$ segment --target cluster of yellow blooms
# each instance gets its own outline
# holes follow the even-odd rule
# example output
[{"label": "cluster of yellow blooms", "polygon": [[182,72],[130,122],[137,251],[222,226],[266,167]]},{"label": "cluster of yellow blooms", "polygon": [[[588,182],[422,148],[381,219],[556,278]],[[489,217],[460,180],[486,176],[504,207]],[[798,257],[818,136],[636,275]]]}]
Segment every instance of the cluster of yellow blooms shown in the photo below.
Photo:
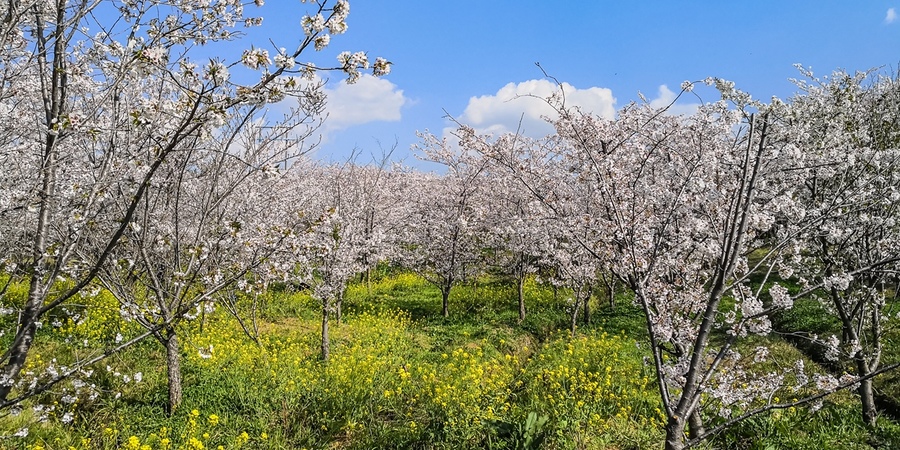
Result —
[{"label": "cluster of yellow blooms", "polygon": [[[315,319],[283,318],[274,323],[263,322],[258,345],[247,338],[239,326],[222,312],[207,317],[202,332],[196,323],[184,327],[184,368],[233,379],[257,395],[278,399],[304,441],[316,445],[331,441],[362,442],[376,430],[389,428],[396,442],[420,442],[436,435],[447,443],[473,443],[494,423],[521,423],[531,411],[549,418],[548,424],[562,436],[585,435],[585,440],[615,442],[625,430],[658,429],[663,419],[651,373],[641,365],[641,350],[623,335],[594,332],[575,338],[560,332],[536,348],[520,343],[508,343],[501,337],[470,339],[451,345],[441,344],[403,311],[381,310],[356,312],[332,328],[332,354],[327,364],[318,357],[319,331]],[[195,409],[189,412],[181,429],[159,428],[156,433],[132,432],[123,419],[121,432],[113,426],[76,449],[183,450],[255,448],[283,445],[284,433],[273,423],[268,431],[251,433],[222,425],[227,420]],[[67,323],[59,332],[79,335],[86,339],[108,341],[129,326],[120,318],[115,300],[99,294],[82,324]],[[408,274],[388,278],[390,290],[414,287],[422,281]],[[38,355],[29,364],[45,364]],[[34,443],[31,450],[43,450],[42,444]],[[216,411],[227,418],[227,411]]]},{"label": "cluster of yellow blooms", "polygon": [[[548,343],[525,370],[523,392],[529,397],[534,409],[550,415],[552,420],[564,423],[571,433],[588,430],[592,436],[613,442],[622,438],[616,433],[636,429],[659,429],[665,419],[658,407],[659,399],[650,370],[642,367],[640,354],[635,342],[621,334],[610,334],[601,331],[574,338],[560,336]],[[619,426],[627,423],[633,426]]]}]

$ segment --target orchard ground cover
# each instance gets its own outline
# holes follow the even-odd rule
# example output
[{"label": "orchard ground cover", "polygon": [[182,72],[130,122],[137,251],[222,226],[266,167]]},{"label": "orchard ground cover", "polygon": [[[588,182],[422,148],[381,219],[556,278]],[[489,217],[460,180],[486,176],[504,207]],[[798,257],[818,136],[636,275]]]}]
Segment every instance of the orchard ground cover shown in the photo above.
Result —
[{"label": "orchard ground cover", "polygon": [[[574,337],[568,332],[567,294],[528,280],[529,315],[519,324],[514,284],[486,276],[476,284],[458,285],[450,295],[455,314],[441,318],[441,291],[411,273],[389,273],[376,280],[370,292],[365,283],[351,284],[345,298],[343,322],[333,328],[333,352],[328,363],[321,362],[317,348],[320,305],[306,293],[268,291],[262,303],[259,344],[246,337],[234,319],[221,309],[185,324],[184,365],[185,401],[172,416],[165,415],[166,389],[163,352],[151,342],[141,343],[91,369],[97,395],[70,403],[63,388],[51,390],[17,413],[0,418],[1,448],[45,449],[362,448],[467,448],[635,449],[660,447],[663,421],[651,366],[647,366],[646,336],[639,311],[625,298],[618,298],[615,310],[596,303],[591,324],[582,324]],[[805,408],[776,411],[745,422],[712,440],[709,448],[887,448],[898,443],[900,430],[890,418],[881,418],[879,430],[868,431],[859,420],[856,396],[838,393],[813,414]],[[66,352],[79,353],[79,344],[115,343],[138,333],[136,325],[122,320],[117,302],[102,290],[69,307],[70,314],[40,328],[48,337],[26,370],[39,372],[64,363]],[[806,357],[776,335],[754,339],[738,350],[751,355],[757,346],[768,347],[772,366]],[[799,320],[815,320],[815,310],[798,308]],[[22,287],[12,284],[6,295],[25,297]],[[40,354],[53,354],[58,361],[48,361]]]}]

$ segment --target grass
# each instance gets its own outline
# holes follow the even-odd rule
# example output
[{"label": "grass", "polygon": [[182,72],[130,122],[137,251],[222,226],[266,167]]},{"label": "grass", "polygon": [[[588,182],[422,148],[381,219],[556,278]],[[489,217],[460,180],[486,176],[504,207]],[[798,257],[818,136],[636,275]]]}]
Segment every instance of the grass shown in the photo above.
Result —
[{"label": "grass", "polygon": [[[619,298],[615,309],[595,304],[591,323],[581,325],[575,338],[569,335],[565,304],[554,299],[553,291],[531,280],[526,284],[528,316],[519,324],[515,290],[507,279],[486,277],[474,285],[461,285],[451,293],[451,317],[440,317],[440,291],[413,274],[397,273],[376,280],[370,293],[364,284],[351,285],[345,299],[343,324],[333,326],[333,354],[327,365],[318,359],[318,305],[304,293],[270,292],[262,299],[259,346],[245,336],[235,321],[221,310],[207,317],[201,333],[198,321],[181,327],[185,402],[170,418],[163,412],[167,394],[161,345],[148,341],[105,361],[88,378],[95,386],[89,389],[65,385],[39,399],[49,406],[37,411],[29,404],[21,413],[0,418],[0,447],[30,449],[275,449],[464,448],[637,449],[662,447],[662,416],[652,370],[644,365],[646,334],[642,313],[625,298]],[[873,432],[860,424],[853,395],[842,393],[813,414],[801,408],[758,416],[715,437],[707,447],[743,449],[788,448],[890,448],[900,442],[900,427],[887,419]],[[116,305],[103,295],[82,301],[81,321],[61,317],[62,326],[42,328],[41,345],[31,362],[30,371],[46,370],[50,354],[74,358],[80,350],[72,342],[87,342],[86,348],[103,348],[121,335],[126,339],[138,331],[134,324],[119,320]],[[745,352],[757,345],[771,346],[774,360],[792,361],[803,356],[775,335],[746,342]],[[812,320],[813,311],[800,308],[797,320]],[[77,393],[78,400],[72,405],[62,398]],[[28,437],[11,437],[27,426]],[[73,421],[62,423],[68,413]]]}]

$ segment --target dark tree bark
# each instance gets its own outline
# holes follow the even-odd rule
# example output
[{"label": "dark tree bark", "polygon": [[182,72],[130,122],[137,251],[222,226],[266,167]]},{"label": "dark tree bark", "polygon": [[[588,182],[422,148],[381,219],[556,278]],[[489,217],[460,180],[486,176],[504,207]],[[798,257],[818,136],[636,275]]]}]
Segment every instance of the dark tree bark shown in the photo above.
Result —
[{"label": "dark tree bark", "polygon": [[339,326],[342,322],[342,305],[344,296],[344,292],[342,289],[338,294],[336,300],[335,305],[335,309],[336,319]]},{"label": "dark tree bark", "polygon": [[180,367],[181,358],[179,341],[176,333],[173,328],[168,328],[165,332],[162,342],[166,349],[166,361],[168,384],[168,405],[167,412],[171,417],[182,402],[183,391],[182,386],[182,377]]},{"label": "dark tree bark", "polygon": [[685,446],[684,439],[684,425],[685,427],[684,419],[679,417],[670,417],[665,427],[666,435],[664,447],[665,450],[683,450]]},{"label": "dark tree bark", "polygon": [[695,410],[688,418],[688,435],[691,440],[697,438],[705,433],[705,427],[701,416],[700,415],[699,410]]},{"label": "dark tree bark", "polygon": [[450,292],[451,286],[450,288],[450,283],[448,283],[442,287],[441,291],[442,295],[442,313],[443,317],[449,317],[449,298]]},{"label": "dark tree bark", "polygon": [[321,356],[324,361],[328,361],[330,354],[329,316],[329,311],[331,307],[330,301],[329,299],[325,299],[323,304],[321,326]]},{"label": "dark tree bark", "polygon": [[518,307],[519,319],[520,323],[524,321],[526,316],[526,310],[524,296],[524,287],[526,278],[524,272],[518,275],[517,286]]},{"label": "dark tree bark", "polygon": [[592,296],[592,292],[590,288],[586,289],[587,291],[583,300],[584,318],[584,325],[590,325],[592,317],[591,313],[592,313],[590,305],[590,301]]}]

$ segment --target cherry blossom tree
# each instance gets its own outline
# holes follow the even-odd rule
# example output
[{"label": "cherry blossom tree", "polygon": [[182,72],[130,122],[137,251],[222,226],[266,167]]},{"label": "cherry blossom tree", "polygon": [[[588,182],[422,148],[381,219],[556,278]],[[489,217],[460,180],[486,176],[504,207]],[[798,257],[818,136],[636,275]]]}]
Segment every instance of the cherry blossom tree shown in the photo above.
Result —
[{"label": "cherry blossom tree", "polygon": [[261,136],[259,126],[243,126],[256,108],[248,107],[235,112],[229,124],[218,130],[218,136],[202,141],[187,142],[189,148],[172,155],[161,168],[163,177],[150,184],[132,222],[99,274],[100,282],[120,301],[123,318],[137,322],[165,347],[169,390],[169,412],[173,411],[180,405],[182,388],[180,366],[181,350],[178,337],[178,325],[182,320],[195,318],[207,309],[213,308],[220,292],[234,285],[249,292],[266,288],[247,284],[246,275],[264,262],[282,243],[284,237],[281,214],[270,206],[286,199],[281,175],[275,167],[298,149],[273,137],[297,130],[294,120],[286,127],[269,131],[273,136]]},{"label": "cherry blossom tree", "polygon": [[[608,209],[598,196],[592,194],[593,186],[583,180],[591,174],[567,158],[559,136],[550,136],[536,140],[512,134],[492,139],[477,136],[472,128],[462,126],[458,132],[462,137],[461,145],[485,155],[495,169],[491,172],[494,177],[491,184],[499,194],[518,202],[517,210],[508,215],[496,218],[498,226],[492,227],[492,233],[503,233],[507,224],[515,225],[501,235],[501,241],[514,250],[513,254],[548,272],[548,277],[555,289],[561,287],[573,290],[570,307],[570,328],[574,334],[579,312],[584,309],[586,323],[590,320],[589,302],[595,282],[610,271],[610,254],[603,246],[607,231],[593,217],[602,216]],[[524,318],[520,278],[520,318]],[[520,205],[527,205],[527,211]]]},{"label": "cherry blossom tree", "polygon": [[[594,218],[608,232],[607,251],[615,254],[610,268],[629,286],[644,311],[662,402],[666,416],[666,449],[684,448],[684,428],[688,423],[691,440],[705,437],[701,399],[708,393],[720,404],[720,413],[727,416],[735,405],[741,408],[784,385],[784,374],[754,374],[741,370],[741,357],[731,347],[736,339],[749,333],[765,334],[771,329],[758,290],[749,286],[746,256],[759,242],[758,238],[772,230],[778,210],[776,200],[789,201],[774,175],[779,173],[778,147],[768,140],[767,116],[743,116],[722,103],[707,105],[690,117],[670,116],[644,105],[631,105],[620,112],[617,120],[606,120],[573,110],[564,110],[556,124],[558,132],[571,146],[570,162],[588,173],[579,180],[593,185],[589,190],[607,206],[605,213]],[[743,94],[722,83],[722,93],[744,107]],[[735,381],[766,380],[743,393]],[[710,341],[715,329],[730,336],[721,346]],[[723,311],[719,308],[726,293],[736,299],[733,308]]]},{"label": "cherry blossom tree", "polygon": [[[644,312],[662,404],[666,417],[666,449],[679,449],[696,444],[716,431],[750,415],[785,406],[772,401],[774,394],[794,380],[801,386],[810,383],[801,366],[781,373],[759,373],[752,364],[766,359],[767,352],[761,347],[750,361],[733,348],[736,341],[750,334],[767,334],[771,329],[770,312],[791,307],[793,299],[782,285],[768,283],[774,266],[783,262],[793,239],[840,211],[828,207],[813,215],[804,213],[797,192],[813,163],[799,147],[772,130],[789,124],[786,105],[776,99],[770,104],[760,104],[725,80],[709,79],[719,90],[724,100],[701,106],[693,116],[674,116],[645,104],[631,104],[620,111],[615,119],[605,119],[566,105],[564,95],[549,100],[560,116],[553,122],[558,133],[557,141],[534,158],[511,157],[514,138],[493,145],[465,130],[464,148],[473,148],[516,169],[519,178],[546,207],[571,241],[593,256],[601,269],[613,274],[629,288]],[[816,380],[830,388],[850,386],[837,380]],[[693,89],[693,83],[684,83],[682,94]],[[704,426],[708,419],[716,423],[711,430]],[[749,254],[762,255],[751,263]],[[716,333],[725,339],[711,340]]]},{"label": "cherry blossom tree", "polygon": [[807,79],[797,81],[802,93],[791,100],[790,126],[785,128],[786,137],[803,149],[807,156],[816,160],[798,194],[805,210],[814,215],[825,210],[834,212],[822,220],[820,225],[797,236],[791,257],[800,264],[781,264],[783,276],[797,278],[805,286],[822,286],[822,303],[841,323],[841,336],[821,340],[826,347],[825,355],[834,360],[840,358],[851,362],[857,376],[864,378],[856,389],[860,396],[863,422],[874,427],[877,415],[871,375],[880,368],[882,353],[882,340],[890,320],[883,311],[887,297],[892,297],[900,255],[900,231],[897,216],[900,205],[900,144],[897,133],[900,128],[899,89],[895,78],[873,77],[868,73],[849,74],[837,71],[826,80],[817,79],[807,70],[800,68]]},{"label": "cherry blossom tree", "polygon": [[298,193],[312,192],[315,196],[305,201],[294,201],[294,206],[301,205],[294,213],[303,219],[291,230],[289,251],[281,256],[285,275],[289,280],[309,286],[313,297],[322,304],[321,327],[321,358],[328,361],[330,354],[330,341],[329,318],[336,314],[340,317],[341,304],[348,283],[356,275],[366,269],[366,264],[377,259],[377,254],[381,245],[379,231],[371,224],[373,212],[369,207],[366,177],[359,173],[366,171],[349,162],[344,164],[321,167],[314,166],[311,173],[302,174],[292,188]]},{"label": "cherry blossom tree", "polygon": [[[811,383],[801,364],[781,373],[761,373],[753,365],[768,358],[763,347],[749,360],[734,350],[734,342],[748,334],[767,334],[771,329],[768,315],[773,311],[792,307],[793,299],[778,282],[769,283],[774,267],[786,264],[793,239],[847,213],[832,203],[816,210],[804,210],[799,190],[822,163],[776,130],[793,126],[787,105],[777,100],[763,105],[723,80],[709,80],[734,107],[722,102],[706,105],[691,117],[667,116],[661,111],[638,104],[624,109],[615,121],[605,121],[565,109],[556,123],[558,132],[572,145],[576,160],[596,176],[582,179],[596,184],[591,191],[606,197],[610,209],[602,219],[611,235],[608,248],[617,255],[611,268],[630,288],[644,310],[664,409],[667,415],[666,448],[691,447],[716,431],[756,413],[783,406],[772,400],[778,390],[794,383],[793,389]],[[854,377],[849,380],[815,380],[826,391],[851,385]],[[728,336],[721,344],[711,341],[714,332]],[[711,431],[703,426],[706,419],[716,419]],[[683,431],[687,423],[689,435],[685,442]],[[875,371],[858,378],[870,379]],[[751,254],[762,255],[750,262]],[[727,296],[733,305],[722,303]],[[694,86],[687,82],[684,91]]]},{"label": "cherry blossom tree", "polygon": [[[221,127],[238,116],[247,119],[231,123],[239,128],[261,118],[240,111],[293,96],[300,98],[303,110],[311,111],[322,102],[321,84],[304,80],[299,75],[313,76],[318,70],[342,70],[352,83],[366,68],[380,76],[390,71],[390,63],[380,57],[371,65],[365,53],[340,53],[336,65],[321,68],[297,58],[328,46],[331,36],[345,32],[349,5],[345,0],[311,3],[312,11],[301,19],[303,33],[293,50],[278,50],[273,59],[265,49],[251,48],[227,61],[220,59],[198,61],[195,56],[199,46],[239,39],[241,27],[259,25],[262,19],[246,14],[244,3],[236,0],[204,1],[53,1],[47,2],[13,1],[0,5],[0,15],[10,19],[2,23],[0,114],[18,117],[0,133],[7,144],[0,150],[3,178],[1,214],[6,268],[15,263],[29,284],[28,298],[18,311],[19,320],[14,330],[5,330],[14,337],[3,354],[0,376],[0,404],[7,407],[79,370],[82,363],[40,385],[27,389],[20,376],[41,319],[89,286],[104,267],[119,261],[112,257],[120,243],[164,197],[147,195],[172,179],[179,180],[177,158],[183,175],[198,169],[190,156],[194,145],[206,146]],[[109,354],[103,350],[82,362],[88,364]],[[9,395],[16,386],[23,388],[15,399]]]},{"label": "cherry blossom tree", "polygon": [[[486,239],[493,255],[493,264],[498,265],[503,272],[512,276],[517,288],[517,306],[520,323],[526,319],[526,306],[524,287],[527,276],[538,272],[542,262],[548,257],[551,238],[551,226],[554,222],[547,217],[542,204],[519,178],[519,171],[509,166],[510,162],[521,162],[526,160],[522,150],[532,145],[540,146],[539,142],[513,135],[506,135],[498,138],[501,142],[493,145],[496,149],[503,148],[513,153],[487,157],[493,153],[481,151],[486,155],[487,169],[487,177],[490,181],[490,189],[485,191],[486,200],[491,206],[487,212],[485,219]],[[477,148],[477,142],[463,142],[471,148]],[[505,143],[509,139],[520,140],[521,144]]]},{"label": "cherry blossom tree", "polygon": [[[362,250],[358,256],[362,268],[361,281],[365,281],[368,295],[372,294],[372,272],[379,263],[393,259],[396,255],[397,251],[391,236],[396,236],[405,225],[399,218],[404,209],[406,192],[398,182],[405,175],[399,166],[391,165],[391,156],[395,147],[376,155],[373,152],[371,161],[367,164],[359,164],[357,154],[350,159],[347,171],[345,189],[352,192],[353,203],[359,208],[358,217],[362,225]],[[340,307],[338,307],[338,320],[340,321]]]},{"label": "cherry blossom tree", "polygon": [[484,243],[479,238],[483,221],[485,204],[480,196],[484,187],[482,174],[486,165],[485,161],[474,154],[459,154],[448,141],[429,134],[423,134],[423,143],[418,146],[423,159],[443,164],[447,169],[447,173],[441,176],[422,174],[408,176],[416,177],[414,189],[407,191],[410,197],[410,208],[405,218],[407,226],[400,239],[401,253],[400,259],[405,266],[417,272],[442,291],[442,316],[449,317],[449,297],[451,289],[456,283],[469,278],[477,271]]}]

